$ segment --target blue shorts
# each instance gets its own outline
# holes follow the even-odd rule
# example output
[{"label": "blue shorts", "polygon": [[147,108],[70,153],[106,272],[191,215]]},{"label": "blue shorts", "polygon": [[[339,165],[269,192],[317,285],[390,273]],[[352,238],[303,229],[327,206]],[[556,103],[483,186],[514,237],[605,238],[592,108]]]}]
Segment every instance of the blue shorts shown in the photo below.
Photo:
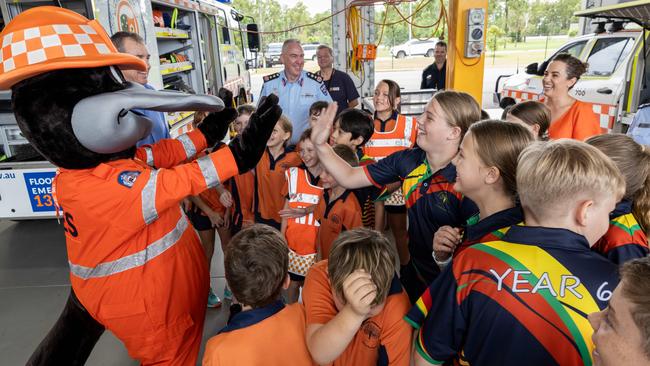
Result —
[{"label": "blue shorts", "polygon": [[192,206],[186,213],[190,221],[194,228],[198,231],[203,231],[212,230],[213,226],[208,216],[204,215],[204,213],[196,206],[192,205]]}]

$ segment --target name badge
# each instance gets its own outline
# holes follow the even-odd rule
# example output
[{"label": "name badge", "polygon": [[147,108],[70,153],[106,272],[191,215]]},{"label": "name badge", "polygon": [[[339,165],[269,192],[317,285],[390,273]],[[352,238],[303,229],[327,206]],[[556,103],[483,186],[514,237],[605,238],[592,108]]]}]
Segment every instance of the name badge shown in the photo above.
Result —
[{"label": "name badge", "polygon": [[339,91],[340,89],[340,87],[330,87],[330,89],[328,90],[333,91]]}]

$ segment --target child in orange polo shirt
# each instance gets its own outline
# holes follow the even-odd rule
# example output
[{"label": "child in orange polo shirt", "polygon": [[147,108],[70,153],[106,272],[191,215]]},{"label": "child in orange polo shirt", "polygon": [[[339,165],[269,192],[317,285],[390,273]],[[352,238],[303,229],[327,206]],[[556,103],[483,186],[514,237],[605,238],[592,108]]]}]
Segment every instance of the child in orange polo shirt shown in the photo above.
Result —
[{"label": "child in orange polo shirt", "polygon": [[[325,209],[320,224],[318,239],[318,251],[320,258],[324,259],[328,258],[332,242],[338,237],[341,232],[363,226],[361,219],[361,207],[357,198],[352,190],[348,190],[338,184],[326,170],[323,170],[321,174],[321,185],[327,190],[324,195],[324,199]],[[357,156],[350,148],[344,145],[336,145],[333,149],[338,156],[350,165],[355,167],[359,165]]]},{"label": "child in orange polo shirt", "polygon": [[281,219],[279,212],[283,207],[285,202],[285,198],[282,194],[281,190],[285,182],[285,178],[284,174],[285,170],[291,167],[299,166],[301,162],[300,158],[296,152],[291,152],[286,150],[286,146],[292,135],[292,125],[290,120],[283,114],[276,125],[270,138],[267,143],[267,148],[255,169],[255,188],[254,211],[255,222],[269,225],[280,231],[281,225]]},{"label": "child in orange polo shirt", "polygon": [[307,346],[314,361],[319,364],[366,366],[373,365],[409,365],[412,333],[403,317],[408,311],[411,304],[396,275],[396,253],[391,243],[381,233],[364,228],[358,228],[342,233],[333,244],[329,260],[322,261],[313,266],[307,275],[303,292],[307,326],[306,331]]},{"label": "child in orange polo shirt", "polygon": [[203,366],[234,365],[311,365],[312,361],[305,343],[305,316],[303,306],[298,303],[285,306],[280,298],[281,291],[289,286],[287,245],[282,236],[277,230],[264,225],[253,225],[234,236],[225,253],[225,273],[226,279],[233,293],[243,306],[243,311],[233,316],[227,326],[207,342],[203,362]]},{"label": "child in orange polo shirt", "polygon": [[[242,227],[247,227],[254,223],[253,205],[254,185],[255,178],[252,171],[235,176],[229,180],[229,187],[233,202],[231,216],[231,235],[234,235],[241,230]],[[244,104],[237,107],[238,116],[235,120],[232,125],[235,134],[239,134],[247,127],[250,116],[254,113],[256,108],[252,105],[248,104]]]},{"label": "child in orange polo shirt", "polygon": [[[219,235],[222,251],[230,239],[228,208],[231,204],[230,194],[224,185],[220,184],[215,187],[208,189],[197,196],[188,197],[189,203],[186,211],[189,219],[199,236],[201,241],[208,264],[208,269],[210,269],[214,252],[215,236],[215,230]],[[216,308],[222,305],[221,301],[210,286],[207,306],[211,308]],[[199,125],[208,114],[207,112],[195,112],[193,124],[194,128]],[[196,155],[197,158],[206,155],[212,148],[208,148],[206,151],[200,152]]]},{"label": "child in orange polo shirt", "polygon": [[287,241],[289,249],[289,274],[291,282],[287,292],[288,303],[298,302],[300,288],[304,282],[304,277],[309,269],[315,262],[317,254],[318,220],[322,214],[322,209],[314,212],[315,207],[323,207],[319,205],[323,197],[323,188],[318,185],[321,169],[318,158],[310,138],[312,128],[308,128],[301,136],[299,142],[301,149],[299,153],[304,165],[300,167],[292,167],[285,172],[286,180],[282,193],[287,197],[284,208],[281,212],[282,220],[282,226],[281,230]]}]

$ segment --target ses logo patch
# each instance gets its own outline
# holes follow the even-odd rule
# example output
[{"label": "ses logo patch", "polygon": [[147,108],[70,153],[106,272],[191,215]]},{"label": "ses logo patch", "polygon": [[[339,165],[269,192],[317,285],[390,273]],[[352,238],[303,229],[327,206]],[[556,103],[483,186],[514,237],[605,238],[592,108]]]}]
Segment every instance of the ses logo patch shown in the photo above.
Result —
[{"label": "ses logo patch", "polygon": [[140,174],[140,172],[138,171],[122,171],[118,177],[118,183],[128,188],[132,188],[135,183],[137,178]]}]

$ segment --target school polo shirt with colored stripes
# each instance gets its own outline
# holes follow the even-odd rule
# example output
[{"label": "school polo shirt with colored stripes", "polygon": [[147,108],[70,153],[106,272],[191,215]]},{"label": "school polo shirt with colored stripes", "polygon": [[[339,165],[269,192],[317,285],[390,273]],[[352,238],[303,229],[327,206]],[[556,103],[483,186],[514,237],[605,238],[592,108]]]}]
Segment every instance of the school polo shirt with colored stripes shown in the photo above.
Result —
[{"label": "school polo shirt with colored stripes", "polygon": [[622,264],[627,261],[637,258],[642,258],[648,255],[648,238],[632,213],[632,201],[625,200],[618,203],[615,209],[610,215],[610,225],[608,230],[604,236],[592,247],[593,250],[603,255],[616,264]]},{"label": "school polo shirt with colored stripes", "polygon": [[433,364],[439,364],[452,359],[457,364],[514,366],[559,365],[591,365],[593,345],[591,338],[593,331],[587,319],[588,314],[604,309],[618,282],[617,266],[591,250],[585,237],[568,230],[538,227],[512,226],[501,241],[475,244],[462,252],[431,286],[415,306],[428,313],[416,339],[416,350],[423,358]]},{"label": "school polo shirt with colored stripes", "polygon": [[285,306],[281,301],[277,301],[264,307],[241,312],[233,316],[229,324],[208,341],[203,359],[203,366],[260,365],[273,365],[277,366],[292,365],[313,365],[312,360],[307,348],[305,338],[305,313],[302,305],[298,303]]},{"label": "school polo shirt with colored stripes", "polygon": [[[478,213],[470,218],[463,233],[463,238],[461,244],[457,246],[453,256],[457,257],[463,251],[472,245],[483,242],[488,242],[502,239],[512,225],[520,224],[524,219],[522,210],[520,206],[516,206],[493,214],[479,221]],[[423,323],[426,315],[430,309],[414,306],[409,312],[406,317],[413,326],[417,328]],[[421,306],[432,303],[429,301],[423,301],[422,297],[429,298],[435,297],[435,294],[430,294],[431,288],[429,286],[418,302]]]},{"label": "school polo shirt with colored stripes", "polygon": [[412,261],[419,273],[428,284],[441,272],[432,257],[432,242],[434,233],[442,226],[447,225],[454,227],[460,227],[478,211],[476,204],[453,189],[456,175],[456,168],[451,163],[439,171],[432,172],[426,160],[426,153],[418,147],[394,153],[376,163],[364,167],[366,174],[371,182],[379,188],[391,183],[401,180],[409,222],[408,228],[409,246]]},{"label": "school polo shirt with colored stripes", "polygon": [[501,240],[510,226],[518,224],[524,221],[523,211],[520,205],[494,213],[480,221],[479,213],[471,217],[466,224],[467,225],[463,232],[461,244],[456,247],[454,254],[456,256],[466,248],[476,243]]}]

